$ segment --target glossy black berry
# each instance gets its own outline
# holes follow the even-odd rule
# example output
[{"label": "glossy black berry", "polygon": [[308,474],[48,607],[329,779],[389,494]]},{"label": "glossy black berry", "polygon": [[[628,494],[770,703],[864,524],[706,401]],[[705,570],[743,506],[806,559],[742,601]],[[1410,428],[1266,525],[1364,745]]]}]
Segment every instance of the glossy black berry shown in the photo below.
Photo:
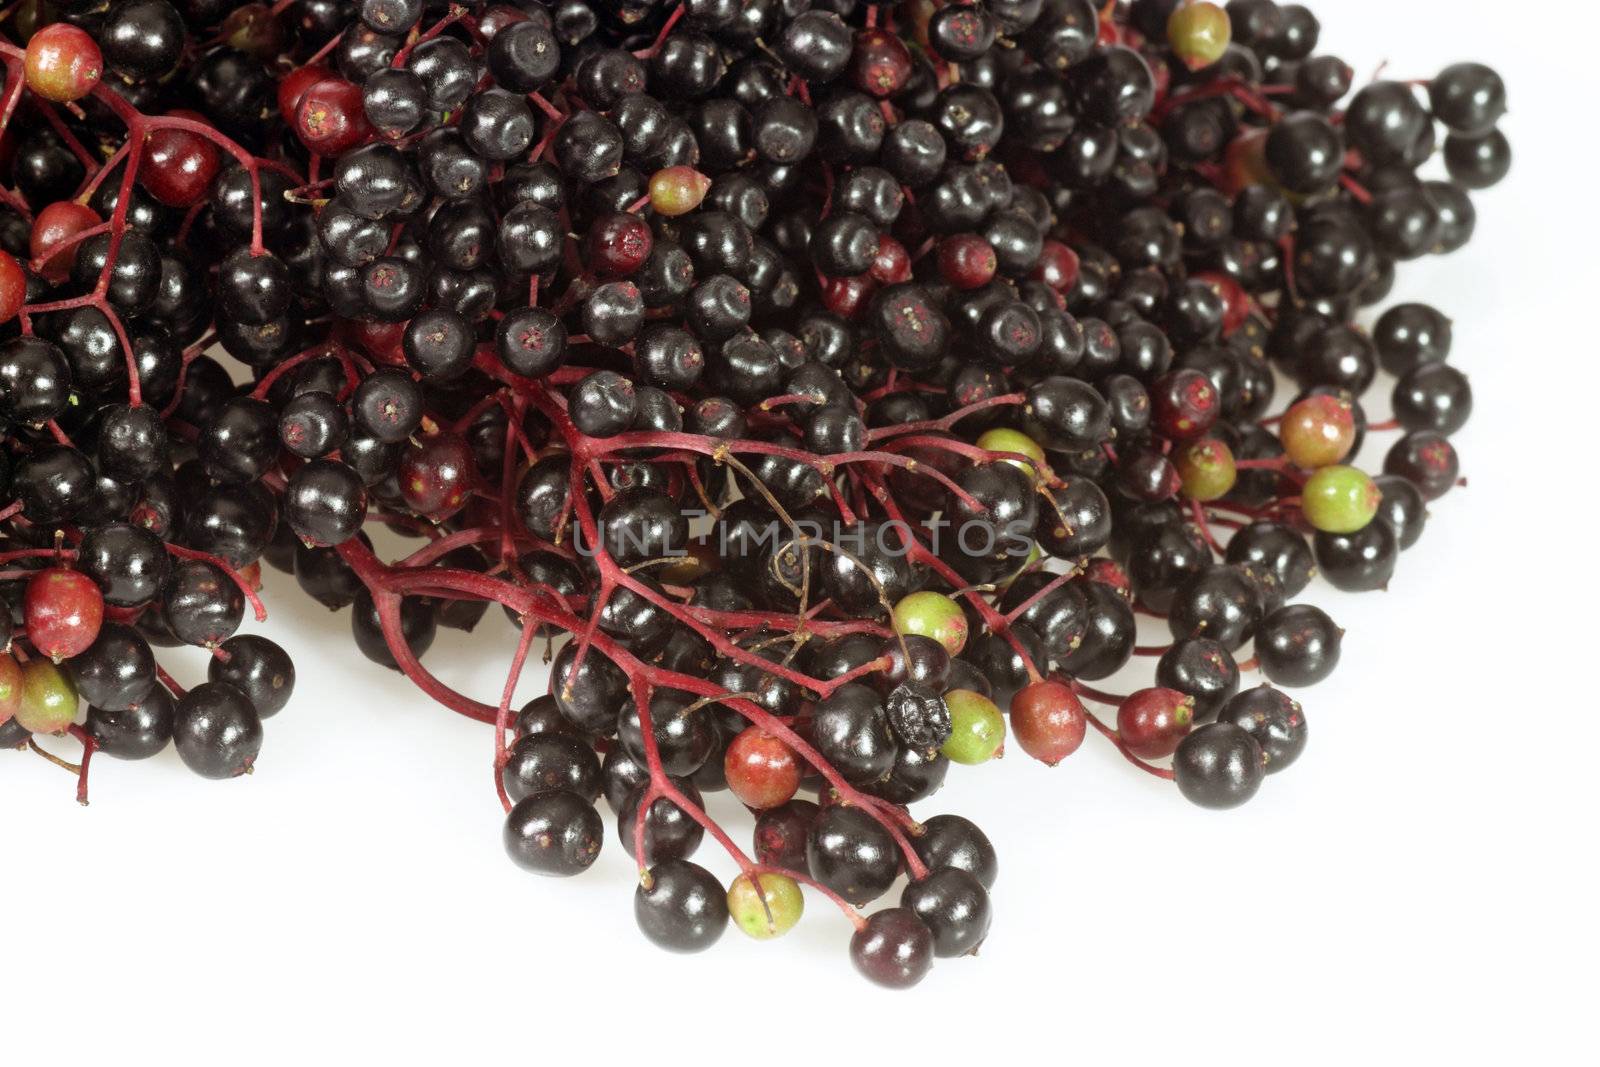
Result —
[{"label": "glossy black berry", "polygon": [[1273,683],[1294,687],[1313,685],[1328,676],[1338,664],[1343,632],[1326,613],[1311,605],[1295,604],[1278,609],[1262,620],[1256,634],[1255,651],[1264,673]]},{"label": "glossy black berry", "polygon": [[894,839],[873,816],[858,808],[835,805],[825,808],[812,826],[807,838],[807,859],[811,875],[858,907],[869,903],[887,891],[899,872],[900,858]]},{"label": "glossy black berry", "polygon": [[920,982],[931,968],[934,954],[934,936],[914,911],[904,906],[878,910],[868,918],[865,925],[853,934],[850,947],[851,961],[866,978],[880,985],[895,989],[909,988]]},{"label": "glossy black berry", "polygon": [[727,926],[728,914],[726,891],[720,881],[703,867],[685,860],[667,860],[650,868],[635,891],[634,914],[641,931],[655,944],[674,952],[698,952],[710,947],[721,937]]},{"label": "glossy black berry", "polygon": [[991,909],[987,890],[975,875],[958,868],[946,867],[931,871],[923,878],[908,884],[901,897],[901,906],[910,910],[933,932],[935,956],[956,957],[976,951],[987,935],[991,919]]},{"label": "glossy black berry", "polygon": [[558,790],[532,794],[515,804],[506,818],[503,839],[508,854],[518,866],[538,874],[565,877],[581,873],[594,863],[603,845],[604,827],[600,815],[591,802],[574,793]]},{"label": "glossy black berry", "polygon": [[1303,752],[1307,738],[1307,724],[1300,703],[1266,684],[1238,693],[1228,702],[1220,714],[1220,721],[1233,724],[1250,734],[1260,746],[1265,760],[1264,773],[1274,774],[1292,764]]},{"label": "glossy black berry", "polygon": [[295,687],[295,668],[287,652],[274,641],[256,634],[244,634],[231,637],[216,648],[208,667],[208,680],[228,684],[245,694],[262,719],[275,715],[287,705]]},{"label": "glossy black berry", "polygon": [[260,717],[244,693],[226,683],[206,682],[192,689],[178,699],[173,714],[173,734],[178,754],[191,770],[205,778],[222,779],[236,777],[251,770],[260,752],[263,734]]},{"label": "glossy black berry", "polygon": [[1252,798],[1258,790],[1264,777],[1265,756],[1260,745],[1250,732],[1232,722],[1213,722],[1198,727],[1181,741],[1173,759],[1173,771],[1178,789],[1190,801],[1202,807],[1220,809],[1237,807]]}]

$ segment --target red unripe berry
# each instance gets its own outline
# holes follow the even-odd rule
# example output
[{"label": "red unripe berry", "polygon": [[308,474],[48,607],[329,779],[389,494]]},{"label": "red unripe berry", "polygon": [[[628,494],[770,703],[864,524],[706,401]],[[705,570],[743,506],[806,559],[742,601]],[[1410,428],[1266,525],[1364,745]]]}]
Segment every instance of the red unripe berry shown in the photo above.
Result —
[{"label": "red unripe berry", "polygon": [[1034,758],[1053,766],[1076,751],[1083,741],[1087,726],[1087,715],[1082,703],[1069,686],[1061,682],[1047,679],[1032,683],[1016,693],[1010,704],[1011,734],[1023,751]]},{"label": "red unripe berry", "polygon": [[336,156],[368,140],[375,133],[365,115],[362,88],[341,78],[326,78],[308,88],[297,105],[294,124],[296,133],[309,150],[324,156]]},{"label": "red unripe berry", "polygon": [[1040,255],[1032,273],[1033,279],[1044,282],[1059,293],[1069,293],[1075,285],[1079,275],[1080,261],[1078,254],[1065,243],[1052,239],[1046,239],[1043,243]]},{"label": "red unripe berry", "polygon": [[1279,435],[1289,460],[1302,468],[1314,469],[1339,463],[1346,458],[1355,442],[1355,423],[1353,407],[1350,401],[1333,395],[1316,394],[1298,401],[1287,410],[1279,426]]},{"label": "red unripe berry", "polygon": [[30,257],[40,265],[40,273],[48,282],[59,283],[68,279],[74,258],[74,248],[63,247],[76,235],[101,223],[100,217],[88,206],[71,201],[58,201],[48,205],[36,216],[30,235]]},{"label": "red unripe berry", "polygon": [[904,245],[897,239],[887,234],[880,234],[877,254],[869,271],[870,276],[877,282],[884,285],[895,284],[910,281],[912,274],[912,267],[910,257]]},{"label": "red unripe berry", "polygon": [[81,572],[61,567],[52,567],[42,571],[30,580],[24,595],[24,617],[28,639],[40,653],[57,661],[77,655],[89,647],[98,635],[104,616],[104,596],[95,581]]},{"label": "red unripe berry", "polygon": [[996,273],[997,259],[993,248],[987,240],[975,234],[959,234],[945,239],[938,247],[938,265],[941,276],[953,287],[963,290],[977,289],[988,283]]},{"label": "red unripe berry", "polygon": [[[220,168],[220,151],[214,143],[198,133],[181,129],[164,128],[156,130],[147,136],[145,164],[139,171],[139,180],[154,198],[169,207],[186,208],[198,203],[206,197]],[[189,119],[208,124],[204,116],[192,111],[180,110],[169,113],[171,117]]]},{"label": "red unripe berry", "polygon": [[15,258],[8,253],[0,251],[0,323],[8,322],[17,316],[26,300],[27,281],[25,272]]},{"label": "red unripe berry", "polygon": [[343,323],[342,328],[350,339],[377,362],[398,366],[406,365],[403,347],[404,333],[409,321],[391,323],[365,320]]},{"label": "red unripe berry", "polygon": [[826,310],[847,320],[855,319],[868,305],[878,286],[870,273],[846,277],[824,276],[819,279],[822,301]]},{"label": "red unripe berry", "polygon": [[54,23],[39,30],[29,39],[24,58],[24,68],[27,87],[38,96],[59,103],[75,101],[89,94],[100,81],[103,71],[103,57],[98,45],[90,34],[76,26],[65,23]]},{"label": "red unripe berry", "polygon": [[1202,436],[1214,425],[1221,413],[1221,397],[1209,377],[1202,372],[1189,367],[1165,374],[1151,387],[1152,425],[1162,435],[1177,441],[1191,440]]},{"label": "red unripe berry", "polygon": [[646,262],[653,248],[653,236],[649,225],[637,215],[626,212],[613,212],[595,221],[589,229],[585,244],[587,264],[596,274],[605,278],[619,278],[632,275]]},{"label": "red unripe berry", "polygon": [[745,729],[730,742],[724,760],[724,771],[729,788],[740,801],[753,809],[764,810],[776,807],[792,799],[797,791],[801,780],[800,762],[793,751],[782,741],[753,725]]},{"label": "red unripe berry", "polygon": [[277,83],[277,102],[280,114],[286,123],[291,125],[295,122],[298,106],[307,91],[314,85],[335,75],[327,68],[319,65],[312,65],[297,68],[284,75]]},{"label": "red unripe berry", "polygon": [[469,498],[476,484],[476,461],[470,446],[461,435],[450,432],[439,432],[424,436],[406,448],[399,462],[398,479],[401,495],[411,509],[433,521],[442,521],[461,509]]},{"label": "red unripe berry", "polygon": [[1193,726],[1194,698],[1175,690],[1158,687],[1152,687],[1135,691],[1119,706],[1117,724],[1118,735],[1124,746],[1134,755],[1147,760],[1161,759],[1171,755]]},{"label": "red unripe berry", "polygon": [[861,91],[881,99],[890,96],[904,85],[912,72],[913,65],[910,51],[897,34],[876,28],[857,31],[851,56],[850,75],[853,84]]}]

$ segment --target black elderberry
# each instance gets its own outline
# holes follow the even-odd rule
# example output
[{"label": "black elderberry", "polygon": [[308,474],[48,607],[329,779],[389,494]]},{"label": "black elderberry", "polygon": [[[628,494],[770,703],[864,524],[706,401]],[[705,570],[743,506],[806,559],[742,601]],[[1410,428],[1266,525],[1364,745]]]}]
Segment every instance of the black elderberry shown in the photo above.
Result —
[{"label": "black elderberry", "polygon": [[1197,728],[1180,742],[1172,765],[1178,789],[1187,799],[1203,807],[1222,809],[1235,807],[1248,801],[1258,790],[1264,775],[1265,754],[1251,733],[1231,722],[1213,722]]},{"label": "black elderberry", "polygon": [[89,647],[68,661],[68,669],[80,697],[92,706],[111,711],[122,711],[144,702],[156,684],[156,664],[148,642],[132,627],[115,622],[102,625],[98,635]]},{"label": "black elderberry", "polygon": [[1396,531],[1388,522],[1374,520],[1361,529],[1350,533],[1331,533],[1319,531],[1314,535],[1313,544],[1320,573],[1335,587],[1349,591],[1360,591],[1386,588],[1397,564],[1399,547]]},{"label": "black elderberry", "polygon": [[519,97],[500,90],[486,90],[471,97],[463,110],[459,128],[468,147],[478,155],[490,161],[502,162],[526,153],[535,136],[534,119],[529,106]]},{"label": "black elderberry", "polygon": [[397,369],[382,369],[366,377],[356,389],[351,402],[353,419],[357,426],[380,441],[390,445],[404,441],[418,428],[422,417],[422,402],[420,392],[408,373]]},{"label": "black elderberry", "polygon": [[847,780],[858,783],[870,782],[886,773],[894,763],[895,749],[883,703],[872,689],[857,683],[847,683],[819,702],[813,714],[812,735],[818,750]]},{"label": "black elderberry", "polygon": [[144,528],[126,523],[115,523],[86,530],[79,547],[78,566],[99,583],[108,604],[120,607],[133,607],[147,603],[159,594],[171,569],[171,560],[159,536]]},{"label": "black elderberry", "polygon": [[1194,701],[1193,719],[1202,722],[1215,718],[1222,705],[1239,689],[1240,673],[1236,661],[1227,648],[1216,641],[1198,637],[1176,640],[1158,661],[1156,676],[1157,685],[1183,694]]},{"label": "black elderberry", "polygon": [[534,19],[506,26],[490,40],[486,55],[488,68],[496,83],[504,89],[520,93],[532,92],[544,86],[559,70],[562,57],[561,49],[550,27]]},{"label": "black elderberry", "polygon": [[603,822],[593,804],[577,794],[560,790],[533,794],[518,802],[507,816],[503,837],[508,854],[517,865],[535,873],[554,876],[571,876],[586,870],[597,858],[603,843],[604,831]]},{"label": "black elderberry", "polygon": [[1326,677],[1338,665],[1343,632],[1323,611],[1311,605],[1295,604],[1281,608],[1265,617],[1258,626],[1255,644],[1256,655],[1266,676],[1277,684],[1297,687],[1312,685]]},{"label": "black elderberry", "polygon": [[97,750],[118,759],[131,760],[147,759],[163,752],[173,737],[175,702],[166,689],[156,684],[144,699],[128,707],[114,710],[91,706],[84,725],[95,741]]},{"label": "black elderberry", "polygon": [[813,9],[797,17],[786,27],[776,46],[777,53],[794,73],[813,82],[827,82],[842,73],[849,60],[852,47],[852,33],[836,13]]},{"label": "black elderberry", "polygon": [[277,643],[259,635],[247,634],[233,636],[218,646],[208,666],[208,680],[229,684],[244,694],[261,718],[269,718],[283,709],[293,692],[295,681],[295,669],[287,653]]},{"label": "black elderberry", "polygon": [[1312,111],[1293,112],[1274,124],[1265,144],[1265,160],[1279,184],[1291,192],[1306,194],[1322,191],[1333,184],[1342,172],[1345,162],[1345,147],[1338,129],[1323,116]]},{"label": "black elderberry", "polygon": [[1411,547],[1420,538],[1427,519],[1426,503],[1420,490],[1411,482],[1397,475],[1383,474],[1373,480],[1382,495],[1375,520],[1386,523],[1394,530],[1399,546],[1402,550]]},{"label": "black elderberry", "polygon": [[1418,430],[1404,435],[1392,445],[1384,460],[1384,474],[1399,476],[1412,483],[1428,501],[1438,498],[1455,485],[1459,476],[1459,460],[1454,448],[1444,435],[1432,430]]},{"label": "black elderberry", "polygon": [[179,698],[173,711],[173,735],[178,754],[190,769],[203,777],[216,779],[231,778],[251,771],[261,749],[263,735],[260,718],[244,693],[223,682],[207,682],[195,687]]},{"label": "black elderberry", "polygon": [[1433,115],[1454,133],[1470,137],[1481,137],[1491,132],[1506,110],[1506,94],[1503,82],[1494,70],[1481,64],[1468,62],[1449,65],[1428,84],[1428,93]]},{"label": "black elderberry", "polygon": [[696,952],[708,948],[718,940],[726,928],[729,913],[724,887],[708,870],[685,860],[667,860],[651,867],[635,892],[634,911],[639,927],[651,941],[674,952]]},{"label": "black elderberry", "polygon": [[[637,854],[636,843],[640,838],[640,809],[651,784],[646,779],[631,790],[616,810],[618,835],[627,854],[648,864],[687,859],[696,851],[704,835],[702,826],[670,799],[664,796],[657,796],[643,815],[642,826],[643,856]],[[676,778],[670,781],[692,804],[700,805],[701,797],[697,788],[686,779]]]},{"label": "black elderberry", "polygon": [[12,476],[11,487],[22,507],[22,515],[34,524],[51,526],[72,520],[90,505],[95,483],[95,472],[89,460],[77,449],[65,445],[39,447],[17,460]]},{"label": "black elderberry", "polygon": [[836,805],[824,808],[810,829],[807,839],[807,858],[810,875],[858,907],[869,903],[886,892],[899,872],[900,858],[894,839],[873,816],[859,808]]},{"label": "black elderberry", "polygon": [[1274,774],[1292,764],[1302,753],[1307,739],[1306,721],[1299,703],[1271,686],[1261,685],[1238,694],[1229,700],[1221,712],[1220,720],[1238,727],[1253,736],[1263,752],[1265,773]]},{"label": "black elderberry", "polygon": [[411,658],[420,658],[431,646],[437,632],[437,620],[431,602],[415,597],[398,598],[398,604],[386,602],[382,610],[368,589],[363,586],[355,596],[351,618],[351,631],[357,646],[369,660],[395,670],[400,669],[391,640],[402,647]]},{"label": "black elderberry", "polygon": [[914,913],[934,934],[934,955],[941,957],[956,957],[976,951],[987,935],[991,919],[988,891],[973,873],[954,867],[943,867],[908,885],[902,894],[901,905]]}]

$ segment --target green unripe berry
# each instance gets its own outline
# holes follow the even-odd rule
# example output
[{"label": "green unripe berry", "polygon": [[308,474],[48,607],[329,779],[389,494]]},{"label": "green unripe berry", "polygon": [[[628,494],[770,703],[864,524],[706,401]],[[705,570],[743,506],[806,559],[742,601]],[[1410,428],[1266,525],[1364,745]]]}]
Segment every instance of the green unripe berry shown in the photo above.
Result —
[{"label": "green unripe berry", "polygon": [[1011,453],[1020,458],[1010,458],[1003,460],[1016,466],[1031,477],[1045,462],[1045,455],[1041,446],[1032,438],[1018,430],[1007,428],[994,428],[985,432],[976,439],[977,447],[996,453]]},{"label": "green unripe berry", "polygon": [[1168,41],[1176,56],[1191,70],[1199,70],[1217,61],[1225,52],[1231,40],[1231,24],[1227,14],[1223,8],[1206,0],[1201,0],[1180,7],[1172,13],[1167,22]]},{"label": "green unripe berry", "polygon": [[34,734],[57,734],[65,731],[75,718],[78,710],[79,698],[74,683],[64,669],[46,658],[37,658],[28,662],[22,669],[22,698],[15,717],[23,728]]},{"label": "green unripe berry", "polygon": [[21,667],[11,655],[0,652],[0,726],[13,718],[21,704],[23,688],[23,676]]},{"label": "green unripe berry", "polygon": [[1318,530],[1331,533],[1351,533],[1362,529],[1373,519],[1381,501],[1381,492],[1369,475],[1359,469],[1344,465],[1331,465],[1317,469],[1303,486],[1301,497],[1302,510],[1308,522]]},{"label": "green unripe berry", "polygon": [[953,656],[961,651],[968,639],[968,621],[959,604],[949,596],[931,591],[919,591],[902,598],[893,608],[892,618],[894,627],[899,634],[922,636],[937,641]]},{"label": "green unripe berry", "polygon": [[1237,471],[1234,457],[1226,444],[1216,439],[1206,439],[1186,445],[1179,451],[1175,465],[1181,481],[1182,493],[1190,499],[1205,502],[1220,499],[1233,488],[1237,480]]},{"label": "green unripe berry", "polygon": [[957,689],[946,693],[944,699],[951,716],[952,732],[940,750],[951,761],[966,765],[982,764],[994,757],[1005,740],[1006,728],[1004,716],[993,702],[977,692]]},{"label": "green unripe berry", "polygon": [[651,177],[648,188],[651,208],[662,216],[675,217],[688,213],[698,207],[712,183],[709,177],[690,166],[678,165],[657,170]]},{"label": "green unripe berry", "polygon": [[759,940],[776,938],[786,933],[798,923],[804,911],[804,897],[798,884],[787,876],[771,873],[762,873],[753,877],[742,874],[734,880],[727,894],[728,911],[736,925],[746,934]]}]

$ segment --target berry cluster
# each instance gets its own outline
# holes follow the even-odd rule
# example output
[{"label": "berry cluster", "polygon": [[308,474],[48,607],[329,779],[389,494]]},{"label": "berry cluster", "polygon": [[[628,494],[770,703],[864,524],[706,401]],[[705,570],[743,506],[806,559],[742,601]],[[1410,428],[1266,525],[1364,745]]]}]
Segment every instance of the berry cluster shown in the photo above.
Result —
[{"label": "berry cluster", "polygon": [[[1130,762],[1207,808],[1240,805],[1304,749],[1307,721],[1285,689],[1316,684],[1338,664],[1342,629],[1297,598],[1318,571],[1341,589],[1381,588],[1459,471],[1450,438],[1471,412],[1468,380],[1448,363],[1450,320],[1420,303],[1388,308],[1369,333],[1352,321],[1389,292],[1397,262],[1461,248],[1476,223],[1470,195],[1508,172],[1504,86],[1489,67],[1461,63],[1422,83],[1375,81],[1353,93],[1350,67],[1317,51],[1318,21],[1305,7],[1268,0],[1041,0],[876,4],[847,0],[522,0],[518,2],[116,0],[62,4],[63,22],[10,19],[0,143],[0,408],[12,656],[0,658],[0,743],[69,731],[90,755],[151,756],[172,740],[190,767],[217,778],[247,771],[292,686],[293,665],[273,642],[234,634],[267,561],[332,610],[349,609],[355,644],[447,708],[490,725],[507,853],[530,872],[571,876],[591,866],[607,838],[601,796],[640,875],[634,911],[645,936],[674,951],[704,950],[729,926],[768,939],[795,926],[810,888],[850,917],[852,961],[873,981],[904,987],[987,936],[997,859],[983,831],[959,815],[912,816],[950,771],[1016,749],[1054,766],[1099,732]],[[498,604],[520,634],[498,704],[453,691],[421,664],[440,626],[475,631]],[[155,664],[151,643],[211,649],[210,681],[186,693]],[[726,788],[755,816],[749,850],[704,811],[702,794]],[[550,693],[514,710],[512,693],[536,646],[552,664]],[[1097,688],[1139,656],[1156,659],[1155,685],[1120,694]],[[1397,433],[1376,478],[1352,464],[1367,433]],[[1369,423],[1362,402],[1382,371],[1393,377],[1392,418]],[[729,886],[691,857],[709,834],[738,868]],[[1165,619],[1171,644],[1138,645],[1138,616]],[[417,542],[385,561],[366,528]],[[1445,179],[1424,176],[1442,127]],[[861,914],[906,874],[898,905]]]}]

